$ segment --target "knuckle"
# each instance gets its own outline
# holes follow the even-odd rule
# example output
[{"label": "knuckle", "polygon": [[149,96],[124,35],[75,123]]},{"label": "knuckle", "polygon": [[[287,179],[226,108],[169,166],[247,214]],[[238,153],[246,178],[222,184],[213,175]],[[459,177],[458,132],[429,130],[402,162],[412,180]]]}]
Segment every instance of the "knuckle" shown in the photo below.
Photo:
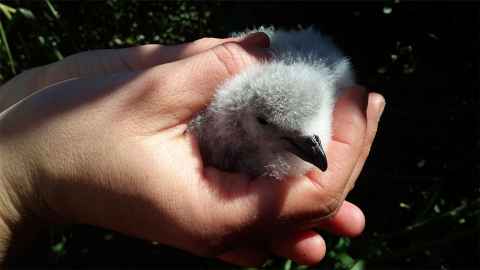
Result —
[{"label": "knuckle", "polygon": [[234,43],[225,43],[215,47],[212,51],[216,58],[220,62],[230,75],[233,75],[239,72],[247,63],[248,54],[245,49],[238,44]]},{"label": "knuckle", "polygon": [[147,65],[146,63],[150,63],[151,59],[147,56],[150,56],[152,51],[163,51],[163,50],[167,51],[168,47],[158,44],[147,44],[143,45],[125,48],[111,50],[111,57],[118,60],[119,65],[123,68],[128,71],[133,71],[141,69]]},{"label": "knuckle", "polygon": [[321,213],[324,217],[328,217],[334,215],[340,208],[342,204],[342,200],[341,196],[338,195],[340,194],[332,194],[325,196],[321,199],[322,201],[321,206],[322,206],[320,211],[323,213]]},{"label": "knuckle", "polygon": [[327,217],[332,215],[336,213],[341,206],[344,199],[344,192],[337,187],[332,186],[323,184],[320,182],[316,182],[316,189],[314,189],[313,197],[314,201],[320,202],[316,205],[318,205],[317,214],[323,217]]},{"label": "knuckle", "polygon": [[337,196],[333,195],[335,196],[331,196],[326,200],[325,204],[325,208],[328,214],[330,215],[335,213],[338,211],[342,204],[342,196]]}]

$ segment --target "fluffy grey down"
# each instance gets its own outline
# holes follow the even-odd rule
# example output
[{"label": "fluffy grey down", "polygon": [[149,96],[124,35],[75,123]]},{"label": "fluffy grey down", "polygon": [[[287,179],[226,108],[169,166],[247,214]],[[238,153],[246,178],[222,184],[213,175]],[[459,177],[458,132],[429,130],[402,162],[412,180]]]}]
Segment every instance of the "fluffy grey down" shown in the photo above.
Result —
[{"label": "fluffy grey down", "polygon": [[254,65],[228,80],[219,87],[211,103],[189,123],[189,130],[197,137],[204,164],[228,171],[245,173],[252,176],[269,176],[277,179],[302,174],[313,166],[327,170],[327,159],[324,153],[330,140],[333,107],[341,89],[354,85],[353,71],[350,62],[330,39],[312,28],[290,32],[261,27],[244,33],[234,34],[242,36],[252,32],[265,32],[270,38],[273,58],[270,62]]}]

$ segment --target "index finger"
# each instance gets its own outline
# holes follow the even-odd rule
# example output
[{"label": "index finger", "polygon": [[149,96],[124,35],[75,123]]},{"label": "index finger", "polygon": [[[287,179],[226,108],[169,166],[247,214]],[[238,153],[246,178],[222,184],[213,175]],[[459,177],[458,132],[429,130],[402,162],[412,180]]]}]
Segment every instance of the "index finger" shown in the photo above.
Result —
[{"label": "index finger", "polygon": [[151,44],[120,49],[109,49],[95,50],[83,52],[66,57],[64,60],[45,66],[46,70],[41,83],[40,87],[68,79],[75,78],[104,75],[132,71],[143,70],[155,66],[187,58],[229,42],[238,42],[244,40],[247,46],[255,45],[264,47],[268,47],[268,37],[262,33],[256,33],[243,38],[228,38],[224,39],[212,38],[204,38],[191,42],[170,46],[166,46],[158,44]]},{"label": "index finger", "polygon": [[174,46],[151,45],[147,45],[123,49],[117,51],[122,63],[119,63],[120,67],[124,69],[139,70],[145,69],[157,65],[175,61],[187,58],[209,50],[222,44],[244,41],[242,42],[244,46],[259,46],[265,48],[269,46],[268,36],[263,33],[255,33],[246,37],[238,38],[227,38],[223,39],[213,38],[204,38],[188,43],[181,44]]},{"label": "index finger", "polygon": [[265,48],[269,46],[269,37],[262,33],[255,33],[242,38],[228,38],[224,39],[210,38],[205,38],[197,40],[193,42],[170,46],[165,46],[157,44],[152,44],[120,49],[111,49],[95,50],[78,53],[67,57],[60,61],[28,70],[24,72],[5,84],[0,89],[0,112],[23,98],[39,90],[55,83],[75,78],[99,76],[132,71],[143,70],[155,66],[187,58],[209,50],[222,44],[233,42],[241,42],[246,46],[259,46]]}]

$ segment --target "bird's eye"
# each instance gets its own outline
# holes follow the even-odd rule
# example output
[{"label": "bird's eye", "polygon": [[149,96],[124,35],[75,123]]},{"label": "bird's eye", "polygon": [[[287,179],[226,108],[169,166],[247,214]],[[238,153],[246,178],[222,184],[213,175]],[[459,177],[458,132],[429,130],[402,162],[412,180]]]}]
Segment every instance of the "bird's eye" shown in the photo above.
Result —
[{"label": "bird's eye", "polygon": [[259,124],[264,125],[268,125],[268,122],[262,117],[257,116],[256,118]]}]

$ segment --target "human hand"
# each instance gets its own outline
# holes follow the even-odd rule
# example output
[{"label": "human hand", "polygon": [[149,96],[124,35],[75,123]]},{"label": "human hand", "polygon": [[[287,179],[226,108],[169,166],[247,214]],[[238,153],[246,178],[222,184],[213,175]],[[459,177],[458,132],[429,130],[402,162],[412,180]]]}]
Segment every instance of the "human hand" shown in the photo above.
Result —
[{"label": "human hand", "polygon": [[[253,181],[247,177],[203,167],[194,138],[185,132],[188,120],[208,102],[216,86],[228,77],[265,56],[261,47],[267,47],[268,40],[260,33],[238,43],[228,40],[209,39],[172,47],[147,46],[121,50],[87,52],[30,72],[12,81],[0,90],[0,96],[5,107],[24,97],[22,101],[0,114],[0,140],[2,185],[4,204],[0,211],[7,231],[21,223],[30,212],[51,221],[93,224],[176,247],[201,255],[216,256],[236,264],[259,264],[272,252],[291,258],[301,263],[314,263],[321,259],[325,251],[324,241],[313,229],[318,227],[348,235],[359,234],[363,228],[365,218],[359,209],[343,200],[360,172],[374,137],[383,100],[378,94],[369,94],[367,110],[364,91],[349,91],[337,104],[334,117],[334,137],[327,154],[332,164],[326,173],[311,171],[306,176],[278,182],[260,178]],[[10,94],[16,88],[24,90],[17,96]]]}]

